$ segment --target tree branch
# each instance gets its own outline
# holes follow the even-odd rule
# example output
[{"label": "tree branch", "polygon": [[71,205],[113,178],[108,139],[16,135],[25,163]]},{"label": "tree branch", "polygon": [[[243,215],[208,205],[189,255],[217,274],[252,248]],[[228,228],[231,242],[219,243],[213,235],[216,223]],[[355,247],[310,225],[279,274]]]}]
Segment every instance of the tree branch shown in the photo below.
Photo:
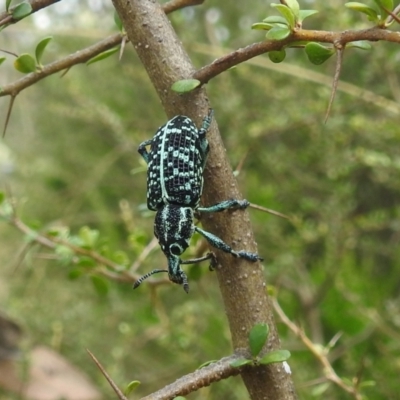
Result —
[{"label": "tree branch", "polygon": [[173,383],[164,387],[164,388],[147,396],[144,397],[140,400],[168,400],[173,399],[178,396],[184,396],[203,387],[209,386],[213,383],[229,377],[237,375],[240,373],[240,369],[232,367],[231,363],[243,357],[236,354],[228,357],[223,358],[220,360],[180,378]]},{"label": "tree branch", "polygon": [[[210,106],[203,88],[181,96],[171,90],[171,86],[175,81],[192,77],[195,69],[165,14],[155,0],[113,0],[114,5],[122,21],[128,36],[144,66],[158,94],[166,113],[170,117],[180,114],[188,115],[199,125]],[[234,349],[248,348],[248,333],[254,325],[261,322],[268,323],[270,330],[269,341],[264,351],[278,349],[280,345],[274,320],[272,306],[267,296],[263,273],[258,263],[251,263],[231,256],[220,251],[216,251],[221,267],[216,270],[230,327]],[[202,202],[207,205],[231,198],[241,198],[226,152],[214,120],[207,136],[210,146],[210,151],[205,171],[205,184]],[[246,369],[241,373],[252,399],[279,400],[290,400],[296,398],[290,375],[283,370],[280,365],[271,365]],[[252,252],[257,251],[247,211],[239,210],[233,212],[202,216],[202,223],[205,229],[211,231],[228,243]]]},{"label": "tree branch", "polygon": [[[59,0],[30,0],[29,2],[32,8],[32,10],[31,14],[41,9],[49,6],[55,3],[61,1]],[[10,7],[9,12],[5,11],[0,13],[0,26],[2,26],[8,24],[12,24],[17,22],[20,20],[16,20],[11,16],[12,10],[16,7]]]},{"label": "tree branch", "polygon": [[234,66],[265,53],[280,50],[294,42],[303,41],[311,41],[344,45],[350,42],[363,40],[372,41],[384,40],[389,42],[400,43],[400,32],[394,32],[374,27],[373,28],[357,31],[330,32],[326,31],[304,30],[300,29],[285,39],[280,41],[266,41],[255,43],[232,52],[214,61],[210,64],[201,68],[193,74],[193,78],[198,80],[203,84],[225,71]]},{"label": "tree branch", "polygon": [[60,60],[51,63],[42,67],[42,69],[38,72],[29,73],[20,79],[10,84],[1,87],[0,93],[0,97],[3,96],[10,95],[15,97],[20,91],[49,76],[63,70],[68,69],[75,65],[86,62],[95,56],[118,45],[122,40],[123,36],[121,33],[117,33],[108,37],[101,41],[89,47],[74,53]]}]

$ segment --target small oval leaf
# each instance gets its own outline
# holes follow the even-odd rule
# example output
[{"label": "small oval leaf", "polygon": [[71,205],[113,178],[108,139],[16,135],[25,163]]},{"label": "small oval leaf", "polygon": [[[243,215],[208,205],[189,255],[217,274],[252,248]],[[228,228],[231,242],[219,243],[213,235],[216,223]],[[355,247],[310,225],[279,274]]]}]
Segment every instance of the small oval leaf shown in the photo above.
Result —
[{"label": "small oval leaf", "polygon": [[362,40],[358,41],[356,41],[348,43],[346,46],[346,48],[356,48],[364,50],[371,50],[372,46],[371,45],[368,41]]},{"label": "small oval leaf", "polygon": [[4,57],[0,57],[0,65],[7,59]]},{"label": "small oval leaf", "polygon": [[110,49],[103,52],[97,55],[86,62],[86,65],[90,65],[91,64],[102,60],[107,58],[116,53],[119,49],[119,47],[115,47],[115,48]]},{"label": "small oval leaf", "polygon": [[283,28],[285,26],[288,26],[287,20],[281,16],[269,16],[262,21],[269,24],[282,24]]},{"label": "small oval leaf", "polygon": [[14,68],[20,72],[25,73],[35,72],[36,70],[36,63],[34,58],[29,54],[22,54],[14,61]]},{"label": "small oval leaf", "polygon": [[379,20],[378,14],[377,14],[376,10],[362,3],[356,2],[347,2],[349,3],[345,3],[345,7],[365,14],[368,15],[368,19],[375,22]]},{"label": "small oval leaf", "polygon": [[270,40],[282,40],[288,37],[291,33],[290,29],[287,27],[276,27],[275,25],[275,27],[268,31],[267,35],[266,33],[266,38]]},{"label": "small oval leaf", "polygon": [[290,358],[291,353],[287,350],[276,350],[270,352],[266,354],[260,359],[259,363],[264,365],[286,361]]},{"label": "small oval leaf", "polygon": [[267,340],[269,332],[269,328],[267,324],[256,324],[251,330],[249,334],[249,344],[252,356],[255,357],[259,354]]},{"label": "small oval leaf", "polygon": [[126,387],[124,391],[124,394],[127,396],[141,384],[141,382],[137,380],[133,380],[135,381],[131,381]]},{"label": "small oval leaf", "polygon": [[324,46],[318,43],[314,42],[310,42],[305,46],[305,50],[308,57],[310,61],[311,62],[316,65],[320,65],[321,64],[331,57],[335,52],[336,51],[332,48],[327,48]]},{"label": "small oval leaf", "polygon": [[41,59],[44,51],[49,42],[52,40],[52,36],[48,36],[41,40],[36,47],[35,52],[36,60],[39,65],[41,63]]},{"label": "small oval leaf", "polygon": [[316,10],[299,10],[299,19],[298,17],[299,22],[303,22],[305,19],[319,12]]},{"label": "small oval leaf", "polygon": [[268,54],[270,60],[275,63],[279,63],[283,61],[285,59],[286,55],[286,54],[285,50],[281,50],[279,51],[270,51]]},{"label": "small oval leaf", "polygon": [[201,81],[194,79],[184,79],[186,80],[181,80],[174,82],[174,83],[171,87],[172,90],[178,93],[185,93],[189,92],[193,90],[201,85]]},{"label": "small oval leaf", "polygon": [[5,199],[5,194],[2,192],[0,192],[0,206],[2,204]]},{"label": "small oval leaf", "polygon": [[261,22],[256,23],[252,24],[251,29],[258,30],[268,30],[272,29],[273,25],[267,23]]},{"label": "small oval leaf", "polygon": [[12,11],[12,15],[13,19],[18,20],[23,18],[29,15],[32,11],[32,7],[30,3],[25,3],[25,2],[17,5]]},{"label": "small oval leaf", "polygon": [[299,15],[300,8],[299,4],[297,0],[285,0],[286,5],[291,9],[296,17],[300,16]]},{"label": "small oval leaf", "polygon": [[243,358],[241,359],[236,360],[229,364],[233,367],[236,368],[238,368],[247,365],[252,364],[253,362],[252,360],[248,360],[248,359]]},{"label": "small oval leaf", "polygon": [[286,21],[287,23],[290,27],[292,30],[295,26],[296,22],[296,17],[293,10],[286,6],[287,5],[279,4],[271,4],[271,6],[275,8],[279,11]]}]

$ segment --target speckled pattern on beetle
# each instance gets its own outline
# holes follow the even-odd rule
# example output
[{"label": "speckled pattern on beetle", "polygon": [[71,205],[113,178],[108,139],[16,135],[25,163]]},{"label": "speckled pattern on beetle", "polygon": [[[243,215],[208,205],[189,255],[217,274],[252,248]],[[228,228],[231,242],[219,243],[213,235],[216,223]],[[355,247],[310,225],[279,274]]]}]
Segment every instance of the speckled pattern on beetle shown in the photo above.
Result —
[{"label": "speckled pattern on beetle", "polygon": [[156,273],[167,272],[170,280],[175,283],[183,285],[184,291],[189,292],[189,286],[186,274],[181,268],[181,264],[190,264],[209,259],[215,264],[212,252],[201,258],[185,260],[179,258],[189,246],[192,235],[197,232],[204,236],[211,246],[241,258],[254,262],[263,259],[256,254],[244,251],[236,251],[216,236],[194,225],[194,212],[218,212],[230,209],[245,209],[250,203],[246,200],[239,200],[233,199],[224,201],[209,207],[199,207],[201,197],[203,189],[203,173],[209,150],[209,144],[205,136],[211,124],[214,110],[210,109],[207,116],[203,120],[200,130],[189,117],[180,115],[174,117],[158,129],[154,137],[140,144],[138,150],[148,165],[147,182],[147,205],[150,210],[156,211],[154,233],[168,261],[168,269],[155,269],[138,279],[134,284],[134,288],[138,287],[144,280]]}]

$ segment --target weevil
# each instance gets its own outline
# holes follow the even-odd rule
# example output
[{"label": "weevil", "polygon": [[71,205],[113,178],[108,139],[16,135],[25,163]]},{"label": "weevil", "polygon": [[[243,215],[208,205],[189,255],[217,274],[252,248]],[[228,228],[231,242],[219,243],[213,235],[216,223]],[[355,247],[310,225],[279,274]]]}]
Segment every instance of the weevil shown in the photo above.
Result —
[{"label": "weevil", "polygon": [[237,252],[215,235],[194,225],[194,214],[200,212],[218,212],[230,209],[244,209],[249,206],[249,201],[232,199],[221,202],[209,207],[199,207],[204,183],[203,174],[209,150],[209,145],[206,135],[211,123],[214,112],[210,109],[199,130],[190,117],[179,115],[174,117],[158,129],[154,137],[140,144],[138,150],[148,165],[147,180],[147,205],[150,210],[156,211],[154,227],[154,233],[168,262],[168,269],[155,269],[138,279],[134,284],[134,288],[138,287],[144,280],[156,273],[167,272],[170,280],[175,283],[182,285],[185,291],[190,291],[187,277],[180,264],[191,264],[211,258],[211,266],[215,266],[215,260],[212,253],[196,259],[182,260],[180,257],[189,246],[191,238],[195,232],[199,233],[208,241],[211,246],[238,257],[254,262],[263,259],[256,254],[242,250]]}]

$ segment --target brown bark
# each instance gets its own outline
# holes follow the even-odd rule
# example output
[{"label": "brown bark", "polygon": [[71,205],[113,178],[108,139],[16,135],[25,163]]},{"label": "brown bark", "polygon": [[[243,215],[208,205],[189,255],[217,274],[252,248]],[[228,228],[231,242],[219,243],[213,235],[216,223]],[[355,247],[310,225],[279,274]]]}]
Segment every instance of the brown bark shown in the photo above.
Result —
[{"label": "brown bark", "polygon": [[[136,50],[160,98],[168,117],[180,114],[188,115],[199,125],[209,106],[205,90],[201,89],[182,96],[171,91],[170,86],[177,80],[190,78],[195,70],[188,56],[165,14],[155,0],[113,0],[114,5],[125,27],[128,37]],[[273,316],[273,310],[266,292],[266,283],[259,263],[251,263],[236,258],[217,250],[218,261],[222,266],[216,271],[219,282],[232,335],[233,348],[237,351],[247,348],[249,330],[257,323],[265,322],[269,324],[271,333],[265,350],[278,349],[280,345]],[[238,188],[227,158],[225,149],[214,121],[207,137],[211,148],[205,173],[205,184],[203,203],[209,205],[231,198],[241,198]],[[288,400],[296,398],[290,375],[286,373],[280,363],[263,367],[247,369],[241,374],[252,399]],[[245,249],[256,253],[257,248],[253,235],[247,210],[203,216],[202,223],[206,230],[214,233],[236,249]]]}]

